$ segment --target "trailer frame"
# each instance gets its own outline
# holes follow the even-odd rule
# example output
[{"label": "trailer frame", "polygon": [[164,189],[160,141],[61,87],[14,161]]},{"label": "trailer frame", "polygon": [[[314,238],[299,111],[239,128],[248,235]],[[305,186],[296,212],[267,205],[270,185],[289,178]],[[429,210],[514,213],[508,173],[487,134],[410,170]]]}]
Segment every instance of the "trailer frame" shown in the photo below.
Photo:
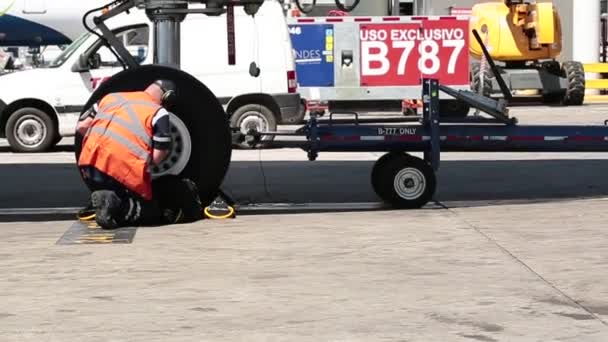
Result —
[{"label": "trailer frame", "polygon": [[[422,95],[423,103],[423,115],[417,118],[379,119],[361,119],[357,112],[345,112],[331,113],[327,119],[320,118],[313,112],[305,125],[293,131],[261,132],[251,131],[243,137],[252,146],[261,146],[261,137],[299,137],[305,140],[278,140],[262,142],[264,147],[279,148],[299,148],[307,152],[309,160],[315,161],[321,152],[387,152],[374,165],[371,181],[375,191],[382,199],[397,208],[418,208],[429,202],[434,195],[436,184],[435,172],[439,170],[442,152],[608,152],[608,121],[601,125],[519,125],[516,119],[508,117],[508,110],[502,100],[489,99],[468,91],[456,90],[440,85],[437,79],[423,79]],[[439,112],[439,91],[444,91],[470,104],[491,117],[470,117],[459,119],[444,119]],[[412,157],[408,152],[423,152],[423,158]],[[336,115],[349,115],[351,119],[337,119]]]}]

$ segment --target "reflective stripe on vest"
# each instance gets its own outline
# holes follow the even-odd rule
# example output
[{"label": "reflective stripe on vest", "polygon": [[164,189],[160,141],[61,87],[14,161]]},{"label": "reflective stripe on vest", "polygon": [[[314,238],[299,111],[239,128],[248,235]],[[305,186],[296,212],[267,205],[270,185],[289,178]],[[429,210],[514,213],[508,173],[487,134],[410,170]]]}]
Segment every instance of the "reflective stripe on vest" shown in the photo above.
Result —
[{"label": "reflective stripe on vest", "polygon": [[149,163],[151,157],[148,151],[145,150],[136,144],[128,140],[128,139],[121,135],[112,131],[105,129],[101,127],[93,127],[88,131],[91,133],[96,133],[105,137],[111,138],[116,142],[122,145],[135,155]]},{"label": "reflective stripe on vest", "polygon": [[[135,112],[131,106],[136,105],[143,105],[155,109],[161,108],[152,102],[144,101],[129,101],[119,94],[109,94],[118,100],[99,108],[95,118],[101,120],[107,120],[117,124],[128,130],[141,139],[148,149],[152,147],[152,137],[146,131]],[[151,159],[150,154],[120,134],[100,127],[92,127],[86,132],[85,137],[87,137],[93,132],[112,139],[131,151],[135,155],[149,163]],[[103,113],[105,111],[118,106],[125,110],[132,122],[128,122],[122,118],[112,114]]]}]

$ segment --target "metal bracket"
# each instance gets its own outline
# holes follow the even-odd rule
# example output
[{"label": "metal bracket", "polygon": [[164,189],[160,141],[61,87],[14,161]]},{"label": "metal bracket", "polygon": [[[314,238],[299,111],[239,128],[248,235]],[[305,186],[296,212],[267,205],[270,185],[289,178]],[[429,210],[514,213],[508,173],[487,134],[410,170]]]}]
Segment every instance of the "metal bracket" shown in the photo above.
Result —
[{"label": "metal bracket", "polygon": [[440,166],[440,155],[441,151],[440,140],[439,105],[439,83],[437,79],[423,79],[423,125],[430,131],[430,147],[424,151],[424,159],[436,172]]},{"label": "metal bracket", "polygon": [[509,102],[513,97],[509,89],[501,75],[499,70],[493,60],[481,38],[477,30],[473,29],[472,32],[475,38],[480,46],[485,57],[497,81],[505,99]]},{"label": "metal bracket", "polygon": [[[209,15],[218,15],[224,13],[226,7],[242,6],[247,14],[255,15],[263,4],[264,0],[119,0],[117,5],[104,14],[94,18],[94,23],[101,32],[103,38],[118,55],[127,68],[133,68],[138,66],[135,59],[111,30],[105,25],[105,21],[115,16],[128,11],[134,7],[145,9],[149,17],[155,23],[155,37],[160,31],[164,34],[163,38],[170,37],[177,38],[177,41],[169,40],[156,41],[154,56],[159,56],[158,51],[172,51],[176,53],[163,53],[155,63],[179,65],[179,52],[180,48],[179,35],[179,24],[187,14],[198,13]],[[207,8],[203,9],[191,9],[187,7],[189,3],[196,4],[205,4]],[[165,25],[171,21],[174,25]],[[161,21],[164,25],[160,25]]]},{"label": "metal bracket", "polygon": [[501,99],[497,100],[490,98],[465,90],[456,90],[447,86],[439,85],[439,89],[443,92],[455,98],[463,101],[473,107],[493,117],[503,123],[508,124],[513,124],[517,123],[517,118],[509,118],[508,114],[509,112],[506,101]]},{"label": "metal bracket", "polygon": [[98,17],[94,17],[93,22],[99,29],[104,40],[113,48],[127,68],[133,68],[138,66],[138,64],[133,56],[128,51],[123,44],[109,28],[105,25],[104,21],[128,11],[136,6],[135,0],[128,0],[115,7],[110,9],[109,11]]},{"label": "metal bracket", "polygon": [[339,111],[335,112],[330,112],[329,119],[329,124],[330,126],[334,124],[334,120],[333,117],[335,115],[347,115],[354,116],[354,123],[357,127],[359,124],[359,113],[352,111]]}]

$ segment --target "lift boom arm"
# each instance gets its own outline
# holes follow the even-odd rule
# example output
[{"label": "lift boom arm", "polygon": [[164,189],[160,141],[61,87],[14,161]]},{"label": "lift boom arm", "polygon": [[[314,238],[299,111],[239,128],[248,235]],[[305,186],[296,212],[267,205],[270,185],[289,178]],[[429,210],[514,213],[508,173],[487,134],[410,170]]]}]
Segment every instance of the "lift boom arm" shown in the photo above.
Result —
[{"label": "lift boom arm", "polygon": [[[227,22],[229,55],[232,61],[235,53],[234,40],[234,14],[233,10],[235,6],[242,6],[247,14],[254,16],[265,0],[119,0],[113,3],[113,7],[100,16],[94,18],[94,23],[101,32],[103,37],[125,63],[127,67],[132,68],[138,65],[134,58],[106,25],[105,21],[119,14],[127,12],[135,7],[146,10],[146,14],[154,24],[154,63],[171,65],[179,67],[180,61],[180,26],[186,15],[196,13],[215,16],[228,12],[228,18]],[[206,8],[189,8],[189,4],[205,4]]]}]

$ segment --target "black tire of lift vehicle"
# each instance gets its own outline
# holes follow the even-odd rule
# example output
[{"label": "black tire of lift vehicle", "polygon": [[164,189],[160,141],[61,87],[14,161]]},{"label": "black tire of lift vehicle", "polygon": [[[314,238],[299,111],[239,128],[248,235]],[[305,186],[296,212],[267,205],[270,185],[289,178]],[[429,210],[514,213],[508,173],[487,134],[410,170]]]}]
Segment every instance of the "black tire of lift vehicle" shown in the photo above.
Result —
[{"label": "black tire of lift vehicle", "polygon": [[[239,129],[243,134],[247,134],[250,129],[258,132],[263,131],[277,131],[277,121],[273,112],[266,106],[259,104],[246,104],[236,109],[230,118],[230,123],[231,127]],[[273,136],[266,136],[261,138],[261,147],[264,147],[263,142],[267,142],[275,140]],[[235,146],[245,149],[252,148],[245,141]]]},{"label": "black tire of lift vehicle", "polygon": [[335,0],[336,6],[336,7],[342,11],[346,12],[350,12],[354,10],[359,4],[360,0],[353,0],[353,3],[349,6],[348,6],[341,2],[345,1],[349,1],[347,0]]},{"label": "black tire of lift vehicle", "polygon": [[6,124],[5,133],[7,139],[12,149],[16,152],[30,153],[33,152],[45,152],[55,145],[55,141],[57,134],[55,124],[51,118],[47,113],[40,109],[32,107],[26,107],[18,110],[11,114]]},{"label": "black tire of lift vehicle", "polygon": [[481,94],[486,97],[490,97],[493,91],[492,80],[493,76],[490,70],[486,69],[483,73],[483,83],[481,82],[480,77],[481,72],[481,67],[480,63],[471,63],[471,90],[477,94]]},{"label": "black tire of lift vehicle", "polygon": [[[317,0],[311,0],[311,3],[303,4],[301,3],[303,0],[299,0],[295,0],[296,5],[301,12],[305,14],[312,12],[312,11],[316,6],[316,4]],[[307,1],[308,0],[304,0],[305,1]]]},{"label": "black tire of lift vehicle", "polygon": [[585,74],[583,64],[579,62],[571,61],[567,61],[562,64],[562,77],[567,78],[568,85],[561,103],[568,106],[579,106],[583,104],[585,95]]},{"label": "black tire of lift vehicle", "polygon": [[469,113],[471,108],[468,104],[461,100],[455,99],[456,100],[450,99],[439,100],[439,116],[446,118],[462,118],[466,117]]},{"label": "black tire of lift vehicle", "polygon": [[406,155],[394,154],[389,154],[389,157],[380,164],[376,174],[377,194],[386,202],[398,209],[416,209],[422,207],[432,200],[436,189],[436,180],[435,173],[429,164],[419,158]]}]

